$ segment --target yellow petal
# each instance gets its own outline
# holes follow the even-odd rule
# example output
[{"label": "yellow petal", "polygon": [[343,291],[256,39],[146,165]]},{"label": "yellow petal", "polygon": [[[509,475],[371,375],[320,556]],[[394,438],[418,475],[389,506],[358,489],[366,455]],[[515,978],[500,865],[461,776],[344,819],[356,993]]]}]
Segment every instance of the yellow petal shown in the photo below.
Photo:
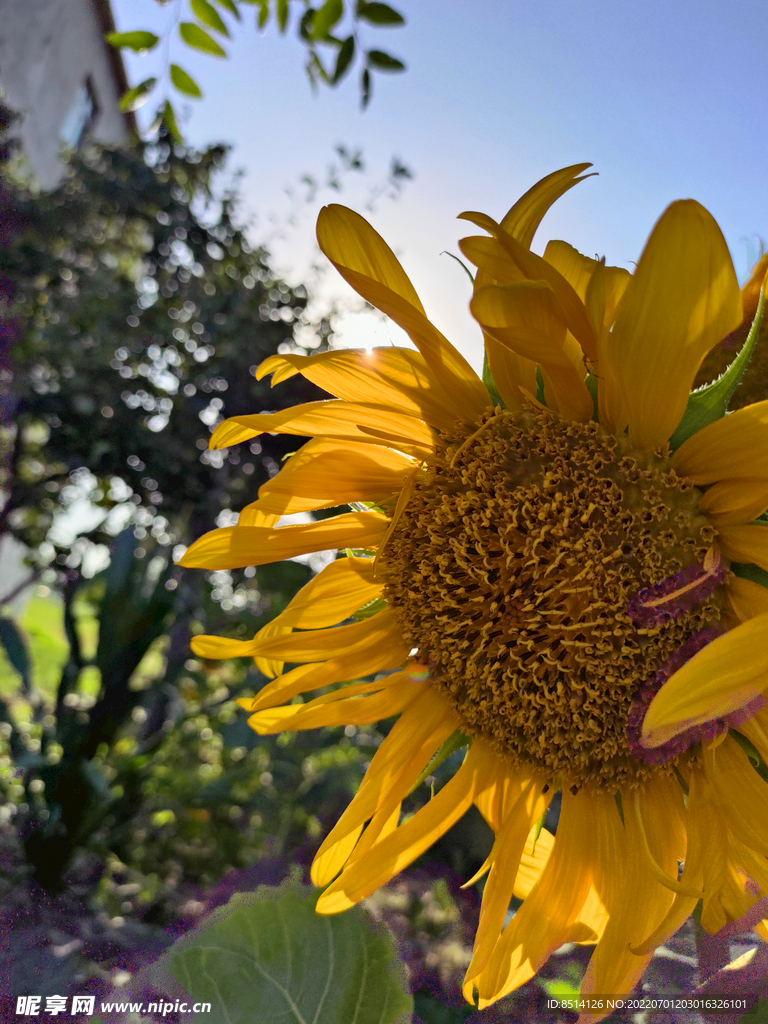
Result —
[{"label": "yellow petal", "polygon": [[474,421],[489,404],[487,391],[468,363],[427,319],[422,306],[407,276],[389,247],[365,219],[347,208],[335,204],[322,208],[318,218],[317,235],[320,248],[350,285],[365,299],[386,314],[406,332],[423,356],[435,377],[446,391],[459,418]]},{"label": "yellow petal", "polygon": [[665,444],[682,418],[696,371],[705,354],[741,321],[741,299],[731,258],[721,231],[710,214],[693,199],[672,203],[655,226],[621,302],[614,325],[612,341],[618,374],[628,411],[630,439],[639,448],[652,449]]},{"label": "yellow petal", "polygon": [[361,649],[367,649],[375,636],[378,643],[395,645],[405,649],[400,638],[400,627],[392,609],[388,608],[367,619],[348,625],[281,634],[242,641],[212,636],[194,637],[191,644],[193,650],[198,656],[219,658],[248,656],[275,657],[288,662],[316,662],[326,660],[341,652],[352,654]]},{"label": "yellow petal", "polygon": [[719,528],[718,544],[723,555],[731,561],[741,563],[753,563],[768,571],[768,527],[757,525],[724,525]]},{"label": "yellow petal", "polygon": [[551,798],[542,792],[542,781],[537,778],[525,778],[521,772],[522,779],[526,782],[521,788],[520,796],[512,808],[495,840],[490,872],[483,890],[482,905],[472,958],[464,979],[465,985],[476,977],[485,966],[500,936],[513,892],[526,842],[533,827],[546,810]]},{"label": "yellow petal", "polygon": [[[725,867],[726,847],[726,837],[724,828],[720,828],[722,821],[708,800],[703,772],[695,766],[690,774],[686,826],[688,838],[682,882],[688,887],[699,890],[703,888],[705,893],[704,902],[705,906],[720,883],[721,874]],[[671,906],[662,920],[644,939],[630,947],[632,952],[641,956],[650,954],[680,928],[693,911],[698,901],[697,897],[684,895],[679,892],[674,894]],[[717,821],[717,828],[710,827]],[[663,812],[659,806],[659,816]]]},{"label": "yellow petal", "polygon": [[528,835],[518,869],[513,888],[513,893],[515,897],[522,900],[527,898],[542,872],[553,850],[555,839],[554,835],[543,827],[537,836],[535,826]]},{"label": "yellow petal", "polygon": [[327,885],[343,868],[355,849],[364,828],[362,824],[316,855],[311,866],[311,879],[314,885],[320,887]]},{"label": "yellow petal", "polygon": [[532,361],[520,356],[488,335],[484,333],[484,345],[489,367],[496,389],[506,408],[512,411],[521,411],[524,406],[522,398],[524,392],[536,394],[536,364]]},{"label": "yellow petal", "polygon": [[299,591],[286,608],[273,622],[303,629],[317,629],[337,624],[371,601],[380,596],[382,587],[373,580],[372,559],[351,556],[338,559],[326,566]]},{"label": "yellow petal", "polygon": [[379,635],[375,633],[369,637],[369,643],[352,652],[341,652],[335,657],[326,662],[301,665],[280,676],[260,690],[256,696],[240,703],[248,710],[255,711],[282,703],[303,692],[367,676],[375,672],[386,671],[400,667],[405,662],[404,646],[398,643],[390,647],[381,647]]},{"label": "yellow petal", "polygon": [[259,488],[259,503],[264,510],[285,515],[305,511],[334,507],[352,502],[392,503],[415,464],[409,457],[391,448],[375,448],[370,445],[321,437],[311,440],[285,462],[279,473]]},{"label": "yellow petal", "polygon": [[674,901],[673,893],[657,883],[653,867],[644,852],[643,832],[654,861],[667,874],[677,876],[678,859],[685,856],[685,839],[683,794],[676,780],[668,777],[654,777],[637,790],[639,817],[632,813],[625,797],[623,825],[610,798],[601,802],[601,815],[595,842],[598,851],[595,870],[595,885],[609,915],[603,934],[590,961],[581,989],[581,995],[600,993],[627,995],[639,979],[651,954],[638,955],[630,950],[665,918]]},{"label": "yellow petal", "polygon": [[[369,602],[380,596],[381,587],[373,581],[372,560],[351,556],[338,559],[328,565],[298,592],[285,610],[257,633],[254,639],[259,639],[289,632],[292,628],[315,629],[331,626],[341,622]],[[271,678],[283,672],[284,661],[256,656],[254,662],[258,670]]]},{"label": "yellow petal", "polygon": [[486,333],[518,354],[539,364],[547,387],[552,391],[557,410],[570,419],[584,421],[592,418],[592,400],[584,383],[585,367],[574,365],[565,349],[566,325],[560,314],[560,307],[550,286],[544,281],[525,281],[517,284],[502,286],[492,285],[476,288],[469,308]]},{"label": "yellow petal", "polygon": [[238,519],[238,526],[242,527],[246,526],[270,528],[276,526],[280,518],[277,514],[269,514],[265,512],[258,506],[258,502],[254,502],[244,507],[239,514]]},{"label": "yellow petal", "polygon": [[763,481],[768,480],[768,400],[742,408],[725,416],[704,427],[682,444],[672,456],[672,466],[676,473],[695,484],[706,484],[748,477],[759,478]]},{"label": "yellow petal", "polygon": [[227,419],[216,428],[209,443],[210,448],[226,447],[265,433],[282,433],[299,435],[303,437],[319,435],[332,438],[352,440],[371,444],[414,447],[428,451],[435,447],[435,431],[421,420],[392,408],[370,403],[328,400],[300,405],[278,412],[238,416]]},{"label": "yellow petal", "polygon": [[422,687],[410,679],[406,679],[397,684],[389,683],[378,692],[365,696],[348,697],[329,701],[322,697],[303,705],[288,705],[257,712],[249,718],[248,723],[258,734],[263,735],[289,730],[294,731],[342,725],[364,725],[399,714],[420,694]]},{"label": "yellow petal", "polygon": [[751,766],[747,755],[732,736],[726,735],[721,743],[701,744],[704,755],[704,768],[708,783],[718,802],[729,829],[747,846],[764,856],[768,855],[768,786]]},{"label": "yellow petal", "polygon": [[442,743],[459,725],[459,718],[446,699],[434,689],[426,689],[400,716],[376,752],[357,793],[320,848],[321,853],[341,838],[385,808],[391,810],[408,794],[426,765]]},{"label": "yellow petal", "polygon": [[739,619],[743,622],[762,614],[768,614],[768,589],[753,581],[738,577],[733,577],[726,582],[726,589],[731,605]]},{"label": "yellow petal", "polygon": [[717,527],[750,523],[768,508],[768,478],[739,478],[724,480],[714,484],[705,492],[699,502],[699,509],[707,515]]},{"label": "yellow petal", "polygon": [[363,548],[376,546],[384,534],[387,524],[387,518],[372,511],[347,513],[312,523],[275,528],[240,526],[222,528],[209,532],[192,544],[177,563],[183,566],[218,570],[262,565],[303,554],[336,548]]},{"label": "yellow petal", "polygon": [[685,730],[733,712],[758,697],[768,686],[768,614],[763,614],[743,623],[704,647],[666,682],[651,703],[643,723],[642,744],[652,747],[659,746]]},{"label": "yellow petal", "polygon": [[594,794],[580,794],[575,797],[564,791],[558,832],[551,855],[530,894],[504,930],[484,970],[464,988],[465,995],[471,1001],[472,985],[478,989],[480,1010],[509,993],[533,977],[553,952],[568,940],[590,890],[596,826],[595,798]]},{"label": "yellow petal", "polygon": [[272,372],[272,387],[299,372],[308,380],[339,398],[352,403],[373,403],[413,417],[417,417],[440,429],[452,429],[454,422],[453,404],[419,352],[396,347],[378,348],[368,351],[356,350],[330,351],[311,356],[291,355],[274,355],[261,362],[256,374],[258,380]]},{"label": "yellow petal", "polygon": [[562,316],[568,328],[576,339],[591,362],[597,359],[596,339],[583,303],[573,288],[557,269],[541,257],[535,255],[486,215],[473,212],[460,214],[460,219],[467,219],[488,231],[513,259],[528,280],[533,281],[544,280],[549,284],[559,304]]},{"label": "yellow petal", "polygon": [[464,814],[471,804],[475,793],[486,783],[486,768],[491,754],[480,741],[474,742],[457,774],[424,806],[402,825],[371,846],[365,855],[351,862],[318,900],[317,911],[322,914],[337,913],[350,907],[369,895],[411,863],[440,837]]},{"label": "yellow petal", "polygon": [[580,163],[557,170],[544,177],[528,190],[510,209],[501,222],[501,227],[527,248],[529,248],[536,230],[544,216],[555,201],[576,184],[595,174],[582,174],[592,163]]}]

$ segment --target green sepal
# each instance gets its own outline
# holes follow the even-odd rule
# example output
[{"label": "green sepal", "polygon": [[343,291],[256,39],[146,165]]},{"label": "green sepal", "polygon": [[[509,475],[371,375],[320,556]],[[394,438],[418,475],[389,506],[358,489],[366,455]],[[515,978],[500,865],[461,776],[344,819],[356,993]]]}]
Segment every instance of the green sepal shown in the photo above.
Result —
[{"label": "green sepal", "polygon": [[680,772],[676,765],[673,764],[673,772],[686,797],[688,797],[689,793],[689,787],[686,781]]},{"label": "green sepal", "polygon": [[623,806],[622,798],[621,793],[617,791],[614,795],[614,798],[621,821],[623,826],[625,824]]},{"label": "green sepal", "polygon": [[450,756],[457,751],[463,748],[471,745],[471,738],[465,735],[461,730],[457,729],[443,742],[428,764],[422,772],[411,790],[409,795]]},{"label": "green sepal", "polygon": [[536,399],[541,405],[546,405],[544,393],[544,381],[540,366],[537,363],[535,371],[536,391]]},{"label": "green sepal", "polygon": [[590,370],[585,377],[585,384],[593,402],[593,419],[595,422],[599,422],[598,408],[598,379]]},{"label": "green sepal", "polygon": [[730,728],[729,733],[744,751],[747,755],[752,766],[764,781],[768,781],[768,767],[760,754],[748,738],[743,735],[736,730]]},{"label": "green sepal", "polygon": [[487,352],[484,352],[484,356],[482,372],[482,380],[494,406],[505,408],[504,404],[495,386],[488,360]]},{"label": "green sepal", "polygon": [[768,590],[768,572],[756,565],[749,563],[732,563],[730,567],[731,571],[738,577],[754,582]]},{"label": "green sepal", "polygon": [[363,620],[371,617],[387,608],[388,603],[386,599],[379,597],[373,599],[362,606],[362,607],[352,614],[352,618],[359,620]]},{"label": "green sepal", "polygon": [[535,856],[536,845],[544,825],[546,814],[546,809],[537,821],[534,827],[534,833],[532,847],[532,855]]},{"label": "green sepal", "polygon": [[724,416],[734,392],[748,364],[759,335],[763,316],[765,289],[764,284],[761,289],[757,309],[747,338],[738,355],[722,375],[715,381],[691,393],[685,412],[680,423],[670,438],[669,445],[673,451],[705,426]]}]

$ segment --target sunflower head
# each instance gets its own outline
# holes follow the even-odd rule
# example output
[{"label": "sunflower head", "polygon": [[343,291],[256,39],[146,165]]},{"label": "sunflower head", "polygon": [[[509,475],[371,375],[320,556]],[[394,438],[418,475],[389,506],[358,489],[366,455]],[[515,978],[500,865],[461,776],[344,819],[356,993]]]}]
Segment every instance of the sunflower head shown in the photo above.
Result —
[{"label": "sunflower head", "polygon": [[[768,892],[768,828],[755,825],[751,806],[768,822],[768,791],[741,747],[768,758],[768,723],[763,695],[768,679],[768,533],[761,517],[768,507],[768,402],[723,414],[758,332],[755,326],[737,362],[710,387],[690,393],[703,359],[743,320],[742,301],[727,246],[712,216],[692,199],[673,203],[657,222],[634,273],[583,256],[564,241],[550,242],[540,257],[529,246],[551,203],[584,177],[582,163],[551,174],[528,191],[499,223],[478,212],[461,215],[484,232],[461,240],[462,253],[477,269],[470,305],[486,346],[482,380],[428,319],[411,282],[385,241],[358,215],[337,205],[324,208],[317,223],[320,248],[357,292],[405,329],[415,347],[271,356],[257,371],[278,383],[298,373],[336,397],[279,412],[237,417],[216,427],[211,445],[224,447],[269,431],[312,437],[244,510],[237,525],[208,534],[189,548],[181,563],[217,569],[260,564],[324,548],[343,551],[251,642],[197,636],[192,647],[202,657],[252,656],[272,681],[244,704],[258,733],[397,718],[377,751],[357,796],[320,847],[312,869],[316,884],[329,886],[318,902],[319,913],[334,913],[368,895],[419,855],[475,802],[494,830],[477,941],[465,983],[483,1007],[526,981],[564,941],[597,943],[582,992],[628,992],[650,956],[703,898],[702,921],[711,931],[744,912],[747,875]],[[422,777],[460,747],[466,759],[440,791],[403,821],[402,805]],[[280,526],[280,515],[346,505],[353,511],[302,525]],[[556,838],[540,826],[555,791],[564,794]],[[525,902],[505,927],[512,894]]]}]

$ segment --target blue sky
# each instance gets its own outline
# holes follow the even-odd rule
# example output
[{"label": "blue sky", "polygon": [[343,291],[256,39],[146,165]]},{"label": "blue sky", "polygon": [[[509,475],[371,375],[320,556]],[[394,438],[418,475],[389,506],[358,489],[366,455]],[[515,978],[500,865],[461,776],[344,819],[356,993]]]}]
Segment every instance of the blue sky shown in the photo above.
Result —
[{"label": "blue sky", "polygon": [[[540,251],[549,238],[564,238],[586,253],[626,267],[636,260],[656,219],[672,199],[692,197],[703,203],[721,224],[741,279],[768,233],[768,137],[766,130],[768,6],[756,0],[702,3],[691,0],[597,0],[466,4],[457,0],[391,0],[408,19],[405,28],[366,30],[366,44],[390,51],[409,65],[404,75],[376,75],[371,107],[361,112],[356,78],[313,96],[302,69],[304,51],[292,31],[280,38],[273,24],[259,35],[252,10],[234,30],[227,62],[195,54],[173,39],[169,56],[197,76],[206,93],[203,101],[189,104],[185,132],[196,146],[220,140],[234,144],[232,166],[244,169],[241,190],[255,240],[273,235],[271,218],[284,219],[291,207],[283,191],[307,172],[321,178],[337,143],[362,148],[371,173],[338,196],[328,190],[303,207],[294,227],[272,243],[277,264],[296,282],[314,257],[314,218],[323,202],[341,201],[362,211],[369,187],[384,176],[390,157],[396,153],[416,174],[397,201],[380,200],[369,219],[398,253],[434,321],[478,367],[482,358],[478,335],[467,312],[470,285],[459,267],[440,252],[458,252],[456,242],[466,231],[454,217],[464,209],[479,209],[499,219],[520,194],[547,172],[578,161],[592,161],[598,174],[567,194],[546,217],[533,246]],[[161,28],[175,20],[184,0],[159,7],[151,0],[112,0],[119,29]],[[400,342],[398,330],[381,328],[367,317],[345,316],[339,324],[345,344]],[[158,70],[165,54],[126,59],[132,84]],[[347,304],[352,294],[330,272],[317,283],[322,298]]]}]

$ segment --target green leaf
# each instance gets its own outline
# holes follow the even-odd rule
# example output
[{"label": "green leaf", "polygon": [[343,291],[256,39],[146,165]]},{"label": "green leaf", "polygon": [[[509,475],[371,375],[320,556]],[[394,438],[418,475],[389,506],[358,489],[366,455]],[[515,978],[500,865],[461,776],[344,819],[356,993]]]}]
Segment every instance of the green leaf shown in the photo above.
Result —
[{"label": "green leaf", "polygon": [[312,40],[322,40],[327,38],[330,31],[336,25],[343,15],[343,0],[325,0],[321,7],[315,11],[312,21]]},{"label": "green leaf", "polygon": [[11,665],[21,678],[23,690],[29,694],[31,684],[30,675],[31,663],[25,639],[15,622],[11,619],[6,617],[0,617],[0,642]]},{"label": "green leaf", "polygon": [[267,24],[270,12],[268,0],[258,0],[259,11],[258,16],[258,28],[261,29]]},{"label": "green leaf", "polygon": [[171,80],[175,88],[180,92],[188,96],[195,98],[202,98],[202,91],[196,82],[186,71],[176,64],[170,64],[170,74]]},{"label": "green leaf", "polygon": [[276,0],[276,15],[279,29],[282,34],[286,31],[288,23],[289,9],[288,0]]},{"label": "green leaf", "polygon": [[226,53],[214,39],[196,24],[188,22],[184,22],[179,25],[179,33],[184,42],[191,47],[207,54],[220,57],[227,57]]},{"label": "green leaf", "polygon": [[380,50],[369,50],[366,55],[369,66],[374,67],[379,70],[390,72],[396,72],[405,70],[406,65],[396,58]]},{"label": "green leaf", "polygon": [[157,81],[156,77],[150,77],[129,90],[121,97],[119,106],[122,111],[134,111],[144,104]]},{"label": "green leaf", "polygon": [[353,60],[354,56],[355,45],[354,36],[350,36],[344,40],[337,55],[336,63],[331,82],[334,85],[338,83],[348,70]]},{"label": "green leaf", "polygon": [[130,49],[136,52],[146,52],[153,49],[159,43],[159,37],[152,32],[139,30],[135,31],[119,33],[108,33],[105,37],[108,43],[116,48],[125,48]]},{"label": "green leaf", "polygon": [[218,4],[223,7],[239,21],[241,20],[241,14],[234,0],[217,0]]},{"label": "green leaf", "polygon": [[405,24],[405,20],[403,16],[387,4],[376,2],[364,2],[364,0],[360,0],[357,5],[356,13],[357,17],[371,24],[382,26],[399,26]]},{"label": "green leaf", "polygon": [[221,17],[214,7],[206,0],[190,0],[190,7],[193,13],[201,23],[214,30],[229,38],[229,32]]},{"label": "green leaf", "polygon": [[191,941],[171,951],[167,969],[196,1002],[211,1002],[211,1011],[193,1018],[200,1024],[254,1024],[254,1008],[258,1009],[258,1024],[335,1024],[354,1020],[358,1024],[392,1024],[413,1011],[413,1000],[393,974],[396,963],[392,938],[372,921],[360,907],[340,915],[320,916],[314,911],[317,895],[306,890],[260,888],[255,895],[234,897],[211,926],[194,934]]},{"label": "green leaf", "polygon": [[166,129],[173,143],[177,145],[183,144],[183,136],[179,128],[174,108],[169,99],[165,101],[161,114],[161,122]]},{"label": "green leaf", "polygon": [[753,322],[746,340],[738,355],[718,380],[693,392],[690,396],[683,418],[669,441],[670,447],[674,450],[705,426],[725,415],[733,393],[748,364],[759,335],[764,311],[765,284],[761,290],[758,305]]},{"label": "green leaf", "polygon": [[739,1019],[739,1024],[768,1024],[768,1001],[761,997],[758,1002],[756,1009],[748,1012]]},{"label": "green leaf", "polygon": [[363,71],[361,77],[361,105],[363,109],[366,109],[370,101],[371,95],[371,87],[372,85],[370,71],[366,66]]}]

